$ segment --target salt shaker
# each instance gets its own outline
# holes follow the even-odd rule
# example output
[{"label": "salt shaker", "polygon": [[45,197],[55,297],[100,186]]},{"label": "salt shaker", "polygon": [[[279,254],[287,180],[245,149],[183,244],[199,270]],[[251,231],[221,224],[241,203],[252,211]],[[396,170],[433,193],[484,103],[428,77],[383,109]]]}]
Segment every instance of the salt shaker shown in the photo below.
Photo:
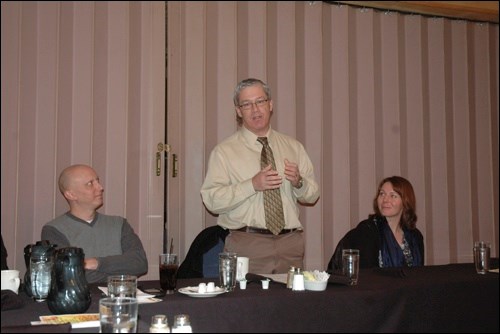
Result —
[{"label": "salt shaker", "polygon": [[190,324],[189,315],[185,314],[179,314],[174,316],[174,322],[172,328],[172,333],[192,333],[192,329]]},{"label": "salt shaker", "polygon": [[149,331],[151,333],[170,333],[170,329],[168,325],[168,320],[166,316],[161,314],[156,315],[152,316],[151,325]]},{"label": "salt shaker", "polygon": [[287,276],[287,287],[288,289],[292,289],[293,285],[293,277],[295,273],[295,268],[294,266],[290,266]]},{"label": "salt shaker", "polygon": [[295,291],[303,291],[305,290],[304,281],[304,277],[302,272],[300,268],[297,268],[295,273],[293,277],[293,281],[292,290]]}]

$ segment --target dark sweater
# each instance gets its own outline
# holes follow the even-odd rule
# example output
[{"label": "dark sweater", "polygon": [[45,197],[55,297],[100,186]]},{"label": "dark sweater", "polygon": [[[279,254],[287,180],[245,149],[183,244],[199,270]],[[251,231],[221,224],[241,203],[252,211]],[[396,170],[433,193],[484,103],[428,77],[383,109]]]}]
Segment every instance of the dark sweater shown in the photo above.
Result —
[{"label": "dark sweater", "polygon": [[89,283],[100,282],[106,282],[109,275],[120,274],[127,274],[139,276],[145,274],[148,269],[147,258],[142,243],[129,224],[123,217],[105,215],[97,213],[93,221],[88,223],[67,212],[43,226],[41,236],[42,240],[48,240],[59,248],[72,246],[82,248],[86,258],[95,257],[99,262],[97,270],[86,270],[86,278]]}]

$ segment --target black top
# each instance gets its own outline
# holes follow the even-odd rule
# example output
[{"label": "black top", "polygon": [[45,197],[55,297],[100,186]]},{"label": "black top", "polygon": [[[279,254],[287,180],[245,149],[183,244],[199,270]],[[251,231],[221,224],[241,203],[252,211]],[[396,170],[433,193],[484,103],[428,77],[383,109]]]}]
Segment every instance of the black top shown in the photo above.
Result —
[{"label": "black top", "polygon": [[1,236],[1,270],[7,270],[9,269],[7,263],[7,251],[4,244],[3,240],[3,236]]},{"label": "black top", "polygon": [[[355,249],[359,249],[360,253],[360,268],[370,268],[379,267],[379,252],[382,248],[381,233],[383,223],[387,224],[384,217],[374,216],[359,223],[356,228],[351,230],[340,240],[328,265],[328,273],[337,272],[342,270],[342,250],[350,248]],[[412,230],[404,229],[405,237],[410,240],[410,248],[413,254],[417,252],[416,257],[420,260],[414,265],[421,266],[424,262],[424,245],[422,233],[416,228]]]}]

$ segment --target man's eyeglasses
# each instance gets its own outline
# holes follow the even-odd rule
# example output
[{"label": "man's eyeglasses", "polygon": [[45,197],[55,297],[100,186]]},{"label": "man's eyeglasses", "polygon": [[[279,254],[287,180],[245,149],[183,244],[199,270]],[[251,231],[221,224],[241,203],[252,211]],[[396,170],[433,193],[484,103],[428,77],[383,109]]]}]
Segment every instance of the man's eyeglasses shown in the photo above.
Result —
[{"label": "man's eyeglasses", "polygon": [[253,102],[245,102],[240,105],[239,104],[239,108],[245,111],[251,110],[254,105],[258,108],[265,106],[265,104],[270,100],[266,99],[260,99]]}]

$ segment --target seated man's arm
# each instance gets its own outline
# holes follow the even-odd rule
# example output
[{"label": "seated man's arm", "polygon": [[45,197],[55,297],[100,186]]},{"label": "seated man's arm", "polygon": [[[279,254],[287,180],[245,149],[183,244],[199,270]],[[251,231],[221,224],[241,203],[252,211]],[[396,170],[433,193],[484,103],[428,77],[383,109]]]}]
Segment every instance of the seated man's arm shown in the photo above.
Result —
[{"label": "seated man's arm", "polygon": [[47,240],[58,248],[70,247],[71,246],[66,236],[55,228],[54,226],[46,225],[42,228],[41,236],[42,240]]},{"label": "seated man's arm", "polygon": [[113,274],[127,274],[140,276],[146,273],[148,269],[148,264],[146,255],[141,241],[128,222],[125,219],[122,228],[121,247],[122,245],[122,253],[123,254],[97,258],[98,266],[96,270],[91,270],[87,271],[87,279],[90,281],[105,281],[107,276]]}]

